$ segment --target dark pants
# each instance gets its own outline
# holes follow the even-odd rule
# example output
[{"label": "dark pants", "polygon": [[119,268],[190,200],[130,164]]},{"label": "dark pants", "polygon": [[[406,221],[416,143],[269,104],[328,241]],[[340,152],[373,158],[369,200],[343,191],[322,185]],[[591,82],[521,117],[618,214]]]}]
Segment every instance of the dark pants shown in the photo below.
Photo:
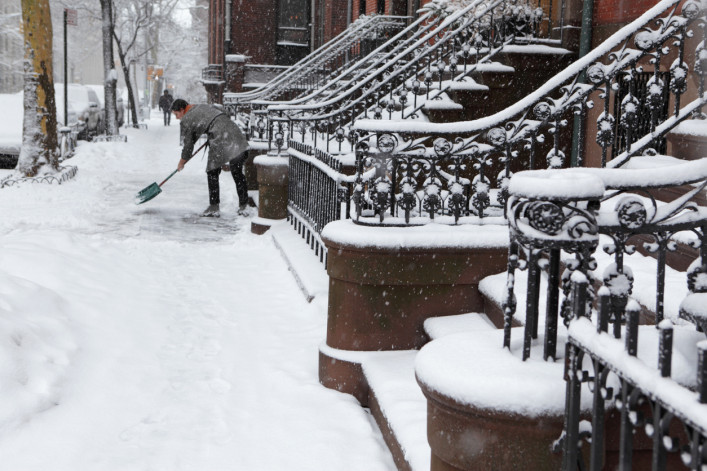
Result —
[{"label": "dark pants", "polygon": [[[243,171],[243,165],[247,156],[247,151],[229,162],[230,170],[236,186],[240,206],[247,204],[248,200],[248,190],[247,181]],[[220,203],[220,197],[219,176],[221,172],[221,167],[206,172],[209,192],[209,205],[216,205]]]},{"label": "dark pants", "polygon": [[170,125],[171,113],[170,111],[164,111],[163,109],[164,120],[164,124],[165,126]]}]

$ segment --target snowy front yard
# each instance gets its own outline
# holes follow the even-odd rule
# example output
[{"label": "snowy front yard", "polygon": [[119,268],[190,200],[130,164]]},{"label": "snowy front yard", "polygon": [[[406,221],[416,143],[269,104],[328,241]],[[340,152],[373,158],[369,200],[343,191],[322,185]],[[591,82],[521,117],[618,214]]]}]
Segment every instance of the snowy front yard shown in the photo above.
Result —
[{"label": "snowy front yard", "polygon": [[164,192],[146,205],[134,206],[133,195],[152,181],[162,181],[178,161],[178,125],[163,127],[160,119],[151,121],[148,131],[127,130],[129,143],[81,143],[74,158],[66,162],[79,167],[77,178],[61,186],[25,185],[0,190],[0,457],[1,469],[69,471],[94,470],[391,470],[396,469],[375,425],[352,397],[322,387],[317,380],[318,344],[325,338],[325,295],[308,305],[269,236],[252,236],[247,219],[236,216],[235,188],[229,174],[222,174],[222,219],[196,217],[208,205],[204,163],[199,156],[164,186]]}]

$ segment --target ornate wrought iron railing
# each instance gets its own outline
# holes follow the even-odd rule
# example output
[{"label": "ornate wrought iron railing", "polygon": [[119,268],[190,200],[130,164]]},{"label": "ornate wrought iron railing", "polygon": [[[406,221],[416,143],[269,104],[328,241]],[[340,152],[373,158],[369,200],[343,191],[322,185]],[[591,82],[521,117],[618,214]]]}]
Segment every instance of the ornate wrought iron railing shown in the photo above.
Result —
[{"label": "ornate wrought iron railing", "polygon": [[[398,53],[389,56],[361,81],[333,99],[306,105],[280,105],[270,107],[269,117],[273,132],[287,132],[291,138],[339,153],[352,151],[351,125],[358,119],[372,118],[394,120],[421,118],[420,111],[425,104],[445,99],[447,92],[455,87],[486,89],[469,78],[475,72],[498,66],[490,61],[508,44],[528,44],[544,41],[540,37],[542,10],[529,7],[524,0],[478,0],[447,16],[435,27],[417,38]],[[559,43],[546,38],[546,43]]]},{"label": "ornate wrought iron railing", "polygon": [[[649,151],[678,123],[701,112],[706,100],[704,91],[705,51],[704,12],[697,1],[687,1],[680,7],[678,0],[661,2],[522,100],[502,112],[474,121],[446,124],[360,120],[353,126],[359,139],[357,153],[357,180],[353,196],[357,222],[369,224],[423,224],[427,222],[474,223],[483,218],[502,215],[510,178],[516,170],[591,164],[612,167],[622,166],[633,156]],[[640,73],[651,73],[643,96],[637,96],[635,83]],[[641,109],[648,110],[647,125],[640,134],[637,125]],[[614,115],[610,109],[623,89],[624,94]],[[573,139],[571,123],[576,116],[579,132]],[[670,112],[665,116],[666,97]],[[589,119],[595,120],[596,126],[589,125]],[[684,105],[684,96],[692,100]],[[649,103],[649,107],[641,107],[641,102]],[[593,136],[595,144],[587,142]]]},{"label": "ornate wrought iron railing", "polygon": [[[362,81],[369,80],[369,76],[382,66],[395,58],[396,54],[439,25],[443,18],[428,12],[390,38],[357,62],[351,62],[346,70],[341,71],[338,75],[332,75],[331,80],[315,90],[303,96],[286,101],[256,100],[252,102],[252,110],[250,135],[251,139],[269,141],[269,147],[273,148],[272,137],[275,132],[286,128],[280,123],[276,130],[270,116],[282,116],[279,107],[296,110],[304,109],[313,110],[320,108],[319,103],[335,101],[340,96],[347,93],[352,87],[357,88]],[[268,108],[272,108],[275,115],[270,115]]]},{"label": "ornate wrought iron railing", "polygon": [[[568,345],[568,398],[566,426],[564,438],[563,470],[575,470],[584,459],[578,445],[583,437],[591,440],[588,459],[590,471],[604,470],[606,439],[608,432],[607,416],[610,409],[617,409],[619,414],[619,449],[616,470],[648,469],[646,462],[650,461],[652,471],[685,469],[700,470],[707,466],[704,445],[707,439],[707,342],[693,340],[690,350],[697,351],[692,359],[694,379],[686,385],[670,377],[673,354],[673,326],[668,320],[657,329],[638,328],[638,314],[633,304],[627,312],[625,343],[614,338],[585,318],[575,319],[570,327],[570,341]],[[640,331],[643,342],[659,337],[658,348],[651,360],[657,364],[657,368],[649,364],[647,359],[639,359],[636,354]],[[580,421],[579,402],[584,384],[590,385],[593,402],[591,421]],[[634,451],[634,436],[644,435],[651,445],[649,450]],[[633,465],[637,454],[651,454],[642,460],[643,467]],[[606,316],[599,321],[606,324]]]},{"label": "ornate wrought iron railing", "polygon": [[394,16],[372,16],[360,18],[339,35],[260,88],[246,92],[224,94],[224,104],[233,115],[238,115],[244,122],[248,121],[252,103],[256,100],[268,100],[291,99],[319,88],[344,68],[367,54],[393,32],[403,28],[407,18]]},{"label": "ornate wrought iron railing", "polygon": [[[305,106],[324,101],[348,90],[354,84],[365,77],[382,63],[393,57],[395,53],[435,26],[441,21],[441,17],[435,17],[430,12],[423,15],[363,57],[357,61],[351,61],[347,64],[347,68],[340,73],[332,76],[330,81],[308,94],[289,100],[274,101],[270,100],[257,100],[252,103],[259,106],[264,112],[265,107],[281,105],[290,108],[296,109],[301,105]],[[266,111],[262,115],[267,116]]]},{"label": "ornate wrought iron railing", "polygon": [[[514,283],[516,268],[528,268],[528,279],[523,358],[529,357],[532,338],[537,338],[539,285],[541,266],[547,271],[547,295],[544,338],[545,358],[556,358],[558,317],[568,326],[566,424],[563,436],[564,470],[574,470],[583,459],[579,450],[582,437],[590,441],[590,470],[605,469],[605,430],[608,426],[606,418],[608,408],[620,412],[620,435],[618,469],[631,470],[635,430],[643,429],[652,443],[653,470],[674,469],[680,458],[688,469],[703,469],[707,464],[707,456],[702,451],[707,432],[707,396],[695,394],[694,387],[703,388],[705,376],[704,351],[696,342],[704,341],[707,313],[707,208],[698,204],[707,186],[707,157],[698,161],[673,163],[656,168],[622,169],[570,169],[519,173],[511,182],[508,209],[512,241],[509,260],[509,291],[505,305],[506,323],[504,346],[510,346],[510,322],[515,308]],[[676,248],[674,238],[682,238],[699,250],[699,254],[686,273],[687,290],[682,302],[664,318],[665,255]],[[655,254],[658,261],[654,283],[656,297],[654,306],[641,299],[642,306],[631,295],[638,290],[633,272],[623,259],[635,251],[634,245],[648,239],[644,249]],[[671,378],[672,324],[680,324],[681,361],[698,365],[696,378],[683,367],[678,377]],[[584,383],[588,383],[593,399],[591,426],[581,425],[580,404]],[[597,265],[595,255],[601,233],[610,241],[602,248],[613,257],[613,263],[605,264],[601,278],[594,275]],[[692,185],[692,189],[669,204],[660,202],[657,193],[666,188]],[[648,366],[646,358],[657,332],[660,336],[658,369]],[[652,325],[639,328],[639,321],[647,310],[653,312],[645,321]],[[564,272],[561,276],[560,249],[572,257],[564,261]],[[641,353],[637,350],[639,333],[647,339]],[[700,360],[685,355],[700,351]],[[557,302],[560,289],[564,294],[563,303]],[[682,296],[673,288],[673,296]],[[643,276],[644,283],[652,278]]]},{"label": "ornate wrought iron railing", "polygon": [[346,175],[345,165],[338,159],[305,144],[295,143],[289,150],[288,218],[293,226],[319,258],[326,266],[326,249],[319,236],[324,227],[330,222],[346,218],[350,211],[350,201],[346,196],[349,192],[351,177]]}]

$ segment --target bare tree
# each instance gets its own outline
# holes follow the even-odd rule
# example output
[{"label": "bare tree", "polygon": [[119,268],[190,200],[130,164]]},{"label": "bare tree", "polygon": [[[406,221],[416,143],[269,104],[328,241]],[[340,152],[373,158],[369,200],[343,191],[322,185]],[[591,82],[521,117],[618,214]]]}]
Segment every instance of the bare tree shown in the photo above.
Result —
[{"label": "bare tree", "polygon": [[[114,33],[118,53],[124,63],[130,58],[137,59],[148,55],[148,62],[155,64],[160,63],[159,51],[161,30],[173,23],[173,13],[180,0],[115,0],[121,6],[115,17],[116,26]],[[127,81],[128,66],[124,66],[124,73]]]},{"label": "bare tree", "polygon": [[52,59],[52,28],[50,8],[48,0],[21,0],[25,57],[24,64],[24,108],[22,148],[18,160],[17,171],[27,178],[40,174],[57,172],[58,168],[56,106],[54,93]]},{"label": "bare tree", "polygon": [[153,9],[152,2],[138,1],[133,1],[121,8],[120,13],[115,15],[114,20],[114,26],[112,32],[124,77],[128,95],[129,108],[132,115],[133,126],[137,127],[137,110],[135,96],[130,78],[130,55],[136,56],[135,50],[138,46],[139,33],[149,24],[152,18]]},{"label": "bare tree", "polygon": [[159,52],[160,62],[163,66],[170,82],[175,84],[181,96],[188,97],[190,102],[206,101],[206,94],[201,80],[201,70],[207,62],[208,34],[208,15],[203,13],[204,9],[208,10],[208,1],[205,6],[198,3],[189,9],[191,14],[191,20],[188,26],[173,22],[164,25],[160,34],[160,48]]}]

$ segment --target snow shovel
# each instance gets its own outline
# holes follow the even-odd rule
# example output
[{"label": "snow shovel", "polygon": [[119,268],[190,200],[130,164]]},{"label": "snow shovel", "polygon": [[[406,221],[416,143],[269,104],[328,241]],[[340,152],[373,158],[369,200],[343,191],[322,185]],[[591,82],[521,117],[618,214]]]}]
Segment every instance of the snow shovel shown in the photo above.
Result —
[{"label": "snow shovel", "polygon": [[[161,186],[168,181],[171,177],[175,175],[178,171],[176,168],[168,177],[158,184],[155,182],[149,185],[138,193],[135,198],[135,204],[141,204],[146,202],[154,198],[162,192]],[[193,153],[192,158],[203,148],[207,145],[208,141],[203,144]]]}]

